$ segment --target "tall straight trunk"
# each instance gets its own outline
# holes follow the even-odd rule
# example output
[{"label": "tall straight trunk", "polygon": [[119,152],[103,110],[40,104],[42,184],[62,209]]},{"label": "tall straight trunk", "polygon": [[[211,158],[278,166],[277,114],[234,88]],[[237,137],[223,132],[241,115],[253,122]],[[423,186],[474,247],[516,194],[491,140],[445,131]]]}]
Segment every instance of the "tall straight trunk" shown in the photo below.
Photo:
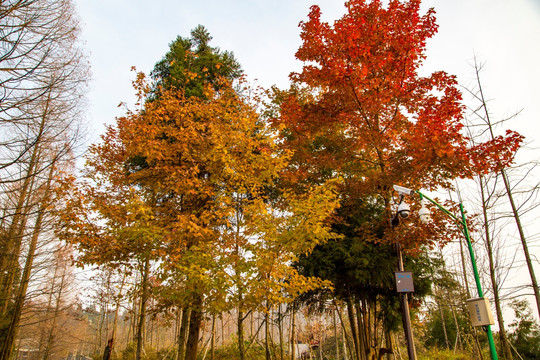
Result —
[{"label": "tall straight trunk", "polygon": [[113,321],[111,336],[110,335],[111,345],[110,352],[112,353],[114,347],[114,343],[118,324],[119,312],[120,306],[120,302],[122,297],[122,293],[125,283],[127,276],[127,272],[124,272],[117,299],[115,305],[115,311]]},{"label": "tall straight trunk", "polygon": [[338,314],[342,330],[343,336],[343,343],[344,357],[347,358],[347,348],[349,353],[353,356],[353,345],[352,347],[350,341],[345,324],[345,322],[342,315],[341,310],[338,306],[335,300],[334,301],[334,305],[336,308],[337,314]]},{"label": "tall straight trunk", "polygon": [[50,330],[44,353],[42,360],[48,360],[50,356],[51,349],[53,344],[55,333],[56,324],[60,310],[61,300],[62,293],[64,289],[64,285],[66,274],[64,269],[59,286],[59,290],[54,313]]},{"label": "tall straight trunk", "polygon": [[194,295],[193,307],[190,316],[190,322],[188,336],[186,345],[186,349],[185,360],[196,360],[197,356],[200,330],[202,322],[202,296],[198,294]]},{"label": "tall straight trunk", "polygon": [[214,312],[212,315],[211,340],[211,350],[210,359],[213,360],[215,359],[215,343],[216,321],[216,315]]},{"label": "tall straight trunk", "polygon": [[355,352],[355,359],[360,360],[362,360],[361,356],[359,340],[358,331],[355,322],[354,309],[351,298],[349,297],[346,302],[347,306],[347,311],[353,340]]},{"label": "tall straight trunk", "polygon": [[142,348],[144,340],[144,326],[146,318],[146,305],[148,298],[148,281],[150,266],[150,262],[148,258],[145,261],[143,270],[141,288],[140,305],[138,321],[137,326],[136,355],[135,360],[140,360],[141,356]]},{"label": "tall straight trunk", "polygon": [[[46,314],[48,318],[49,309],[50,310],[51,309],[53,300],[54,291],[56,284],[58,267],[56,266],[55,265],[54,272],[52,279],[51,290],[49,294],[48,301],[46,309]],[[41,354],[44,352],[45,341],[46,335],[46,330],[44,327],[40,329],[40,337],[38,349],[38,353]]]},{"label": "tall straight trunk", "polygon": [[[343,349],[344,359],[348,359],[347,352],[347,347],[349,348],[349,353],[351,353],[350,348],[349,340],[348,339],[345,332],[343,330],[342,334],[343,338]],[[346,345],[347,343],[347,346]]]},{"label": "tall straight trunk", "polygon": [[[533,264],[524,230],[522,225],[518,207],[515,202],[512,189],[506,172],[503,167],[499,172],[503,180],[506,192],[521,242],[523,251],[530,276],[535,299],[537,307],[537,311],[540,317],[540,289],[536,277]],[[481,104],[484,110],[486,122],[490,133],[491,139],[495,139],[492,122],[491,121],[486,101],[484,96],[479,74],[480,70],[479,66],[475,63],[475,68]]]},{"label": "tall straight trunk", "polygon": [[386,355],[387,360],[390,360],[394,358],[394,344],[391,330],[387,328],[385,330],[385,339],[387,352]]},{"label": "tall straight trunk", "polygon": [[250,322],[250,337],[249,335],[250,340],[252,340],[254,336],[254,312],[252,311],[249,316]]},{"label": "tall straight trunk", "polygon": [[333,324],[334,330],[335,348],[335,352],[336,360],[339,360],[340,356],[339,348],[338,335],[337,327],[336,312],[338,311],[337,308],[332,312],[333,316]]},{"label": "tall straight trunk", "polygon": [[[453,318],[454,322],[454,326],[456,330],[456,336],[453,350],[455,354],[458,346],[459,345],[461,349],[462,348],[461,343],[461,333],[457,318],[455,309],[454,305],[452,301],[450,301],[450,308]],[[452,297],[449,290],[447,289],[446,288],[446,293],[447,299],[452,299]],[[446,272],[446,264],[444,260],[442,263],[443,271]],[[442,251],[442,249],[439,250],[441,259],[445,258],[444,257]]]},{"label": "tall straight trunk", "polygon": [[4,343],[0,351],[0,359],[5,360],[9,360],[11,357],[14,343],[17,333],[23,308],[26,298],[27,291],[38,239],[42,229],[42,222],[47,206],[50,193],[50,187],[54,172],[54,166],[51,166],[41,205],[39,209],[29,247],[18,293],[15,301],[10,323],[4,338]]},{"label": "tall straight trunk", "polygon": [[[98,327],[98,335],[97,348],[100,349],[102,348],[103,336],[103,332],[104,334],[103,328],[106,323],[108,320],[108,311],[109,299],[110,279],[110,272],[107,281],[107,291],[106,298],[104,306],[101,306],[101,314]],[[105,333],[105,337],[107,337],[108,333],[106,329]],[[105,343],[107,343],[107,339],[105,339]]]},{"label": "tall straight trunk", "polygon": [[238,342],[239,356],[240,360],[245,360],[244,336],[244,328],[243,324],[244,314],[241,307],[241,303],[238,307],[237,312],[237,334]]},{"label": "tall straight trunk", "polygon": [[294,302],[293,302],[292,306],[291,315],[291,327],[290,334],[291,354],[291,360],[295,360],[297,347],[296,344],[296,322],[295,315],[296,306]]},{"label": "tall straight trunk", "polygon": [[371,343],[369,329],[369,315],[366,322],[366,318],[363,314],[367,314],[366,310],[369,311],[365,306],[365,301],[364,304],[364,308],[361,307],[358,301],[354,304],[355,308],[356,317],[358,336],[358,341],[359,347],[360,359],[364,359],[370,348]]},{"label": "tall straight trunk", "polygon": [[499,326],[499,338],[502,351],[505,360],[512,360],[513,358],[508,338],[506,333],[499,292],[499,285],[496,277],[495,268],[496,267],[493,254],[492,240],[490,231],[491,231],[487,212],[488,204],[484,188],[485,184],[483,176],[479,176],[479,180],[482,203],[484,231],[489,263],[489,271],[494,297],[497,318]]},{"label": "tall straight trunk", "polygon": [[[453,304],[450,304],[450,307],[452,314],[456,331],[456,336],[454,346],[454,353],[456,353],[457,349],[461,349],[463,348],[462,344],[461,333],[455,309]],[[448,294],[449,298],[451,297]]]},{"label": "tall straight trunk", "polygon": [[284,350],[283,345],[284,347],[283,324],[282,304],[278,304],[278,330],[279,342],[280,360],[284,360]]},{"label": "tall straight trunk", "polygon": [[269,347],[270,342],[269,325],[269,315],[268,311],[266,312],[265,313],[265,319],[264,317],[265,325],[265,359],[267,360],[271,360],[270,345]]},{"label": "tall straight trunk", "polygon": [[536,302],[538,313],[540,317],[540,290],[535,273],[532,258],[529,250],[528,245],[523,228],[520,217],[519,212],[514,200],[511,187],[507,176],[505,171],[501,170],[501,175],[502,175],[506,190],[512,210],[520,238],[526,262],[531,279],[532,286]]},{"label": "tall straight trunk", "polygon": [[178,341],[177,348],[176,360],[184,360],[185,356],[185,349],[187,337],[187,333],[189,326],[189,321],[191,313],[190,308],[186,306],[182,309],[181,322],[177,340]]},{"label": "tall straight trunk", "polygon": [[446,349],[449,350],[450,350],[450,345],[447,332],[446,323],[442,306],[440,302],[440,298],[441,297],[437,296],[437,306],[439,310],[444,337]]},{"label": "tall straight trunk", "polygon": [[1,315],[5,316],[7,312],[10,300],[12,296],[13,286],[18,268],[18,262],[25,224],[27,217],[27,209],[30,203],[31,188],[34,184],[36,175],[36,171],[41,153],[42,139],[49,113],[49,109],[51,100],[51,93],[49,89],[44,105],[44,108],[40,118],[39,128],[28,164],[28,168],[24,177],[23,182],[18,197],[12,222],[8,230],[4,251],[6,256],[0,256],[0,307]]},{"label": "tall straight trunk", "polygon": [[223,313],[220,313],[220,317],[221,331],[221,346],[224,346],[225,344],[225,327],[223,317]]}]

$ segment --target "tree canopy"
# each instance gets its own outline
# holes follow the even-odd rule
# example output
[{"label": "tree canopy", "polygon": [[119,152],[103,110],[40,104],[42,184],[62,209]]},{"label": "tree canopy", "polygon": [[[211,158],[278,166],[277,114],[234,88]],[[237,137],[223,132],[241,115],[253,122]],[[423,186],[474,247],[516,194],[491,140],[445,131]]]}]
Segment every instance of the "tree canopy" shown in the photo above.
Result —
[{"label": "tree canopy", "polygon": [[220,79],[235,80],[242,74],[241,66],[235,58],[232,52],[222,51],[218,48],[210,46],[212,36],[204,26],[200,25],[191,31],[191,37],[187,38],[179,36],[169,45],[169,50],[162,59],[154,67],[151,76],[154,80],[154,91],[157,95],[163,89],[177,88],[185,90],[185,97],[195,96],[200,97],[204,96],[204,85],[209,83],[217,88],[220,84]]}]

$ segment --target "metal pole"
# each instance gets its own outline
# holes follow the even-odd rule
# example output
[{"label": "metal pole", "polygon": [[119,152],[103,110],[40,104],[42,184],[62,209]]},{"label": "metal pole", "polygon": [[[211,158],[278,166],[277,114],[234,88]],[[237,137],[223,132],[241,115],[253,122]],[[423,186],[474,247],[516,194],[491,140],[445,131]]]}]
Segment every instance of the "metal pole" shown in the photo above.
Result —
[{"label": "metal pole", "polygon": [[[466,218],[461,198],[459,203],[461,215],[461,220],[451,213],[446,209],[439,204],[434,200],[428,197],[419,191],[415,191],[420,195],[421,198],[425,198],[434,204],[442,211],[451,217],[462,226],[462,230],[467,242],[475,279],[475,281],[479,297],[482,298],[483,294],[476,262],[468,229],[467,225]],[[487,324],[486,328],[491,358],[493,360],[498,360],[496,349],[492,333],[491,326]]]},{"label": "metal pole", "polygon": [[[403,325],[407,343],[407,348],[408,352],[409,360],[415,360],[417,359],[411,323],[409,307],[408,302],[408,293],[402,293],[401,295],[402,317]],[[398,271],[404,271],[403,259],[401,250],[399,242],[396,245],[397,249],[398,259]]]},{"label": "metal pole", "polygon": [[[463,232],[467,241],[468,246],[472,264],[478,293],[479,297],[482,298],[483,294],[478,271],[473,250],[467,225],[464,211],[462,202],[460,200],[460,210],[462,217]],[[492,360],[498,360],[496,349],[490,325],[486,325],[486,331],[489,345],[490,353]]]}]

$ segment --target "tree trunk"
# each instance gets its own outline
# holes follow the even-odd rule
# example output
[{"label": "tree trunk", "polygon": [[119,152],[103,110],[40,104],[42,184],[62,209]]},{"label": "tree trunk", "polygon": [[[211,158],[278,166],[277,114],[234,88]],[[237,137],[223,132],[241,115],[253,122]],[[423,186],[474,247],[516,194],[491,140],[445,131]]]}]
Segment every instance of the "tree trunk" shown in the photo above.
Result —
[{"label": "tree trunk", "polygon": [[[371,354],[372,345],[371,336],[370,322],[370,318],[369,314],[370,308],[364,299],[362,302],[362,308],[358,302],[355,303],[356,315],[358,326],[358,335],[360,352],[360,356],[363,358],[368,354],[370,354],[366,357],[370,358]],[[366,317],[366,313],[367,315],[367,320]]]},{"label": "tree trunk", "polygon": [[187,331],[189,327],[189,320],[191,313],[190,307],[185,307],[182,309],[181,322],[177,340],[178,341],[177,348],[176,360],[184,360],[185,356],[186,340]]},{"label": "tree trunk", "polygon": [[337,326],[337,322],[336,318],[337,306],[333,313],[333,322],[334,332],[335,348],[335,352],[336,360],[339,360],[340,356],[339,348],[338,335]]},{"label": "tree trunk", "polygon": [[361,356],[359,340],[358,333],[355,322],[354,310],[351,298],[349,297],[346,302],[347,306],[347,311],[353,340],[355,352],[355,359],[360,360],[362,360]]},{"label": "tree trunk", "polygon": [[270,308],[268,302],[267,303],[267,308],[265,314],[265,359],[267,360],[271,360],[270,345],[270,337],[269,330],[270,332],[269,320],[269,316]]},{"label": "tree trunk", "polygon": [[114,346],[114,344],[116,333],[118,322],[119,315],[120,303],[122,297],[122,293],[125,283],[127,276],[127,272],[124,272],[124,273],[119,291],[116,301],[115,308],[114,318],[113,321],[112,330],[110,338],[110,352],[112,353]]},{"label": "tree trunk", "polygon": [[[349,353],[353,353],[350,351],[351,349],[350,344],[345,332],[343,330],[342,334],[343,338],[343,351],[344,359],[348,359],[347,352],[347,347],[349,348]],[[347,343],[347,346],[346,345]]]},{"label": "tree trunk", "polygon": [[190,317],[190,321],[189,330],[186,347],[186,351],[185,360],[196,360],[197,356],[200,329],[202,322],[202,299],[201,295],[196,294],[194,298],[193,307],[191,311]]},{"label": "tree trunk", "polygon": [[347,348],[349,353],[353,356],[353,348],[350,343],[349,337],[347,333],[341,310],[337,305],[336,301],[334,299],[334,304],[336,307],[340,322],[342,330],[343,336],[343,349],[344,357],[347,358]]},{"label": "tree trunk", "polygon": [[[53,298],[55,286],[56,284],[58,267],[56,266],[55,265],[53,277],[52,278],[51,291],[50,291],[47,305],[46,309],[46,313],[47,317],[52,305]],[[46,331],[45,327],[43,327],[40,332],[40,337],[38,349],[39,354],[45,353],[44,352],[45,340],[47,331]]]},{"label": "tree trunk", "polygon": [[297,350],[296,341],[296,331],[295,310],[296,305],[293,301],[291,312],[291,329],[290,333],[291,353],[291,360],[295,360],[296,356],[296,348]]},{"label": "tree trunk", "polygon": [[243,312],[241,308],[241,304],[240,304],[237,311],[237,332],[238,342],[239,356],[240,360],[245,360],[244,338],[243,320],[244,316]]},{"label": "tree trunk", "polygon": [[279,342],[280,360],[284,360],[284,350],[283,345],[284,347],[283,324],[282,304],[278,304],[278,328]]},{"label": "tree trunk", "polygon": [[[526,238],[521,221],[520,214],[513,197],[513,192],[506,172],[503,168],[499,172],[502,177],[506,192],[512,211],[513,215],[519,235],[523,250],[530,277],[537,307],[537,311],[540,317],[540,291],[534,270],[533,261],[530,254]],[[495,138],[492,124],[483,91],[480,79],[480,69],[475,60],[475,68],[479,92],[481,104],[485,113],[485,119],[489,129],[491,139]]]},{"label": "tree trunk", "polygon": [[499,326],[499,335],[500,343],[503,354],[505,360],[511,360],[513,359],[511,350],[504,324],[504,321],[499,293],[499,285],[496,278],[494,257],[493,256],[492,240],[490,230],[490,226],[487,212],[488,204],[486,197],[484,186],[485,185],[483,176],[479,176],[479,180],[482,203],[485,237],[489,263],[489,271],[494,297],[497,318]]},{"label": "tree trunk", "polygon": [[215,359],[215,331],[216,319],[216,315],[214,312],[212,315],[211,340],[211,354],[210,359],[213,360]]},{"label": "tree trunk", "polygon": [[445,344],[447,350],[450,350],[450,346],[448,337],[447,333],[445,317],[444,316],[444,312],[442,306],[440,302],[440,299],[437,295],[437,304],[439,311],[440,314],[442,327],[444,336]]},{"label": "tree trunk", "polygon": [[4,343],[1,348],[0,359],[5,360],[3,359],[9,360],[11,357],[14,342],[17,335],[20,319],[25,301],[31,272],[35,254],[38,238],[41,233],[43,217],[47,206],[50,193],[50,187],[54,172],[54,166],[51,166],[41,205],[39,209],[29,247],[28,253],[25,264],[17,297],[15,301],[12,317],[6,334],[4,339]]},{"label": "tree trunk", "polygon": [[30,202],[29,194],[30,194],[35,181],[35,169],[38,162],[40,150],[38,146],[45,124],[45,115],[41,120],[40,129],[36,144],[33,149],[26,174],[18,196],[17,203],[14,210],[13,219],[6,236],[3,251],[6,255],[0,257],[0,310],[2,315],[6,316],[12,294],[15,277],[18,267],[19,256],[22,238],[27,217],[27,212]]},{"label": "tree trunk", "polygon": [[150,262],[148,258],[145,261],[143,270],[141,288],[140,304],[139,317],[137,324],[136,354],[135,360],[140,360],[144,339],[144,326],[146,318],[146,305],[148,298],[148,281],[150,266]]},{"label": "tree trunk", "polygon": [[64,284],[66,275],[65,268],[61,278],[59,289],[58,296],[56,300],[56,304],[51,326],[44,354],[41,360],[48,360],[50,356],[51,349],[53,344],[55,334],[55,330],[56,324],[60,310],[61,300],[62,293],[64,289]]}]

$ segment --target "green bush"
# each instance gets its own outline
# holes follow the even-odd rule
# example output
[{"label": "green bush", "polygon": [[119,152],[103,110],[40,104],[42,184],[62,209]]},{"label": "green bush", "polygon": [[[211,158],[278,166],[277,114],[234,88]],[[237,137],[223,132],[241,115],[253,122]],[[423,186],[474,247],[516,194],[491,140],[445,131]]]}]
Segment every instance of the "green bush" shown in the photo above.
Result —
[{"label": "green bush", "polygon": [[471,355],[469,354],[458,353],[454,354],[453,351],[446,350],[442,350],[435,348],[431,348],[422,354],[418,354],[418,359],[421,360],[471,360]]}]

